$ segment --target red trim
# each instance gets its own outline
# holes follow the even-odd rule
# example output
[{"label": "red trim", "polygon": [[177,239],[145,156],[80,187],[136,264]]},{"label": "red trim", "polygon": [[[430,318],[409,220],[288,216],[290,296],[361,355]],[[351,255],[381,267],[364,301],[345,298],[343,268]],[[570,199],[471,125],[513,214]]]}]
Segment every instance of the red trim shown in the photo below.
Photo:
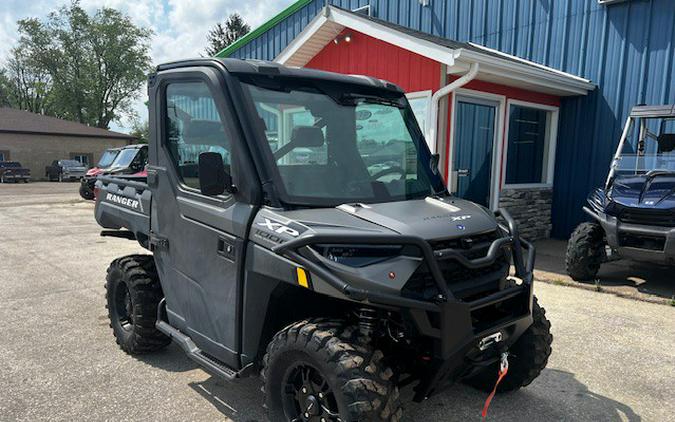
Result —
[{"label": "red trim", "polygon": [[398,85],[406,92],[412,92],[429,90],[436,91],[440,86],[440,63],[359,32],[349,29],[344,29],[340,35],[350,34],[351,42],[340,41],[337,45],[333,41],[327,45],[307,63],[306,67],[323,70],[348,74],[361,74],[387,80]]},{"label": "red trim", "polygon": [[[511,99],[559,107],[560,105],[560,97],[553,95],[531,91],[520,88],[512,87],[493,83],[479,80],[473,80],[461,88],[469,89],[496,94],[504,96],[508,99]],[[448,76],[448,83],[449,83],[459,78],[455,76]]]}]

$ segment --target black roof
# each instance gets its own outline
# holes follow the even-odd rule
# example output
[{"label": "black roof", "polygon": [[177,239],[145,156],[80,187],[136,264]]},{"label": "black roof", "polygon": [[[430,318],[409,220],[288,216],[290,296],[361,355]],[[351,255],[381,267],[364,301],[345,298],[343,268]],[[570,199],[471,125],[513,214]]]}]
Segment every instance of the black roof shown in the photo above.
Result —
[{"label": "black roof", "polygon": [[168,63],[157,66],[157,72],[171,69],[195,66],[221,65],[229,72],[235,74],[265,75],[276,76],[293,77],[341,83],[345,83],[373,88],[385,89],[403,93],[400,87],[390,82],[371,77],[356,75],[349,75],[306,68],[290,67],[285,66],[276,62],[250,59],[222,58],[199,58],[177,61]]},{"label": "black roof", "polygon": [[631,117],[675,117],[675,105],[640,105],[633,107],[631,113]]}]

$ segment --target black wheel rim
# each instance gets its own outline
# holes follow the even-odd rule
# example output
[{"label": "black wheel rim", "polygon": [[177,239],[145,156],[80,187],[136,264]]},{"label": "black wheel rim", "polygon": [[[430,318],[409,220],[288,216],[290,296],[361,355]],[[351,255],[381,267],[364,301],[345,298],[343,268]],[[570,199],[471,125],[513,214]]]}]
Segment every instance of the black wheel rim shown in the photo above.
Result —
[{"label": "black wheel rim", "polygon": [[123,282],[119,282],[115,290],[115,313],[117,317],[117,320],[122,329],[129,331],[132,329],[133,323],[133,306],[127,285]]},{"label": "black wheel rim", "polygon": [[287,420],[294,422],[328,422],[341,421],[335,396],[323,375],[312,365],[302,362],[288,369],[282,382],[282,403]]}]

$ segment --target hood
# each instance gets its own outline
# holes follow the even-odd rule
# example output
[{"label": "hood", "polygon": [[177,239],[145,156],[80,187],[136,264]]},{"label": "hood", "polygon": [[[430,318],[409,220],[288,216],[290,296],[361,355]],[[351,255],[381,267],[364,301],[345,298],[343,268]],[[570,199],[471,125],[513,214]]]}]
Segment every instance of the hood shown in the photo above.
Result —
[{"label": "hood", "polygon": [[[358,231],[362,233],[394,233],[417,236],[429,241],[460,237],[497,230],[497,223],[493,215],[482,207],[471,202],[455,198],[435,199],[434,198],[376,204],[347,204],[332,208],[309,209],[288,211],[264,209],[256,216],[254,227],[259,231],[265,228],[277,227],[275,233],[278,237],[277,242],[291,239],[307,231],[322,232]],[[253,236],[269,247],[274,246],[261,236]]]},{"label": "hood", "polygon": [[627,207],[631,207],[657,209],[670,209],[675,208],[675,175],[659,175],[652,177],[645,175],[637,175],[639,176],[621,177],[616,179],[612,185],[609,194],[609,199],[615,203]]},{"label": "hood", "polygon": [[104,170],[98,167],[93,167],[86,172],[86,176],[95,176],[102,173]]}]

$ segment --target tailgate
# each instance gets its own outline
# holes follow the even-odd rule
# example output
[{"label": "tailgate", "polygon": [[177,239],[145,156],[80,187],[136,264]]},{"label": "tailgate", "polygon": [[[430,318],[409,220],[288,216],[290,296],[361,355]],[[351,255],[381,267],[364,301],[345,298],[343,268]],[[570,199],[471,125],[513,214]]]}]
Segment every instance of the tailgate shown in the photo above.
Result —
[{"label": "tailgate", "polygon": [[151,193],[144,179],[135,178],[131,180],[122,178],[106,177],[99,177],[95,184],[99,190],[96,202],[95,215],[97,222],[105,229],[126,229],[132,232],[141,244],[148,239],[150,230],[150,217]]}]

